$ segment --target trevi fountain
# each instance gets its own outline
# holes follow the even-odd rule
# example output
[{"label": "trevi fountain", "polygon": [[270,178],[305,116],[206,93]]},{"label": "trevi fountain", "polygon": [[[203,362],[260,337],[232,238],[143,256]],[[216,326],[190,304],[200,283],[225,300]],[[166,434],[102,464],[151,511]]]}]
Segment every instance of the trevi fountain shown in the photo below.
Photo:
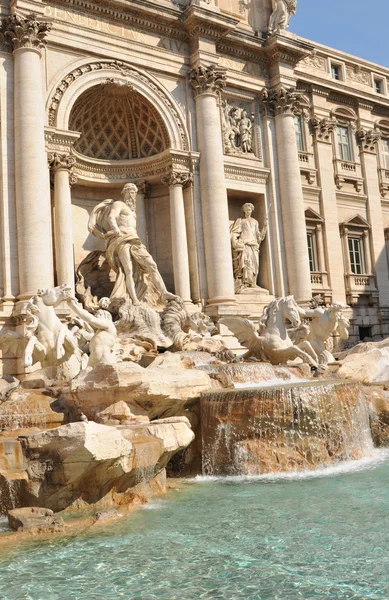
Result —
[{"label": "trevi fountain", "polygon": [[[140,240],[136,229],[136,185],[124,185],[121,200],[105,200],[92,211],[88,225],[90,233],[105,240],[107,260],[114,275],[108,281],[90,279],[95,255],[79,268],[75,295],[69,284],[40,290],[27,302],[24,332],[8,331],[0,337],[2,351],[17,357],[25,368],[36,366],[21,381],[9,375],[1,379],[0,433],[0,506],[3,528],[0,539],[12,554],[13,540],[26,544],[24,563],[16,567],[12,558],[4,565],[0,589],[4,598],[115,598],[121,595],[132,598],[263,597],[289,598],[282,591],[289,577],[303,598],[315,584],[322,590],[331,590],[323,565],[309,586],[298,563],[310,553],[311,536],[303,546],[296,540],[295,576],[272,562],[276,553],[282,563],[286,546],[268,515],[273,503],[286,535],[302,535],[296,515],[299,502],[308,502],[307,511],[330,510],[334,523],[377,494],[377,488],[358,500],[358,487],[374,475],[362,469],[369,464],[381,469],[389,442],[388,339],[347,348],[349,323],[341,303],[325,306],[319,297],[299,306],[292,295],[271,300],[257,322],[239,317],[225,317],[220,321],[235,336],[224,338],[207,314],[188,308],[180,297],[168,292],[154,260]],[[256,290],[260,245],[267,232],[251,215],[253,206],[245,204],[242,217],[231,225],[231,240],[236,288]],[[330,477],[344,470],[354,472],[355,488],[347,491],[350,504],[340,518],[336,494],[345,494],[344,483]],[[228,595],[217,595],[218,579],[229,579],[229,568],[222,557],[229,547],[241,568],[228,584]],[[261,595],[252,571],[253,564],[266,589],[278,589],[280,596]],[[64,565],[63,574],[49,583],[43,574],[59,561]],[[212,505],[216,503],[225,518],[213,528]],[[170,574],[164,574],[164,551],[175,556]],[[195,575],[186,570],[186,561],[200,561],[201,570]],[[235,527],[235,510],[244,512],[244,531]],[[58,316],[60,307],[69,306],[71,317],[65,321]],[[15,577],[25,596],[10,593]],[[262,549],[256,559],[249,550],[258,543]],[[314,536],[326,535],[316,523]],[[195,536],[201,535],[203,547],[201,553]],[[346,594],[335,597],[379,597]],[[44,545],[31,540],[40,534]],[[90,592],[90,580],[95,580],[95,592]],[[173,486],[168,499],[160,496]],[[144,508],[128,516],[129,509]],[[46,540],[55,533],[57,542]]]},{"label": "trevi fountain", "polygon": [[[162,85],[117,60],[76,66],[62,81],[52,98],[46,141],[53,176],[56,279],[48,286],[51,249],[45,246],[45,218],[36,220],[36,242],[19,246],[20,291],[15,311],[0,332],[0,348],[6,369],[0,381],[0,594],[1,600],[220,599],[227,600],[388,599],[389,489],[389,338],[385,336],[385,311],[376,312],[385,295],[383,262],[379,256],[375,281],[366,250],[377,252],[378,213],[370,208],[371,226],[363,216],[343,216],[340,231],[330,205],[325,219],[310,207],[304,214],[297,153],[289,142],[309,120],[308,103],[293,89],[261,90],[262,121],[275,118],[280,167],[280,186],[261,163],[257,112],[248,110],[249,98],[236,92],[223,99],[227,68],[219,72],[213,64],[217,36],[230,35],[246,10],[244,1],[234,17],[214,0],[163,1],[165,15],[155,30],[161,31],[177,13],[187,15],[193,63],[187,84],[195,96],[199,153],[189,153],[180,107],[169,100]],[[119,166],[104,175],[104,157],[79,158],[93,148],[79,133],[58,128],[64,113],[79,130],[85,117],[93,131],[93,106],[119,106],[117,118],[106,108],[103,117],[112,129],[127,98],[144,137],[132,138],[132,148],[156,187],[154,169],[160,168],[159,184],[169,188],[174,285],[159,266],[164,255],[166,214],[156,212],[153,245],[147,242],[145,198],[149,183],[128,175],[117,145]],[[37,15],[10,14],[4,36],[13,43],[17,76],[30,83],[15,106],[17,147],[33,148],[30,162],[18,163],[17,214],[21,238],[32,233],[36,184],[46,194],[38,159],[44,155],[43,136],[32,146],[23,118],[41,119],[28,98],[39,98],[39,58],[50,23],[39,24]],[[256,30],[254,42],[243,27],[238,43],[263,43],[274,82],[290,80],[290,65],[303,59],[310,70],[325,68],[325,60],[286,30],[298,4],[293,0],[263,2],[257,18],[268,20],[263,35]],[[320,165],[324,165],[334,129],[356,131],[345,112],[326,115],[322,107],[309,119]],[[362,191],[362,177],[347,157],[334,163],[338,171],[332,197],[325,198],[326,211],[338,192],[353,198]],[[75,240],[86,239],[81,259],[73,263],[73,248],[69,233],[70,185],[75,185],[82,178],[74,194],[85,194],[89,217],[77,223]],[[378,130],[366,131],[367,118],[359,120],[358,140],[370,203],[375,191],[368,169],[379,139]],[[313,155],[299,151],[305,190],[318,183]],[[199,216],[187,209],[192,188],[201,189],[203,237],[194,238]],[[335,268],[343,246],[354,270],[328,280],[325,259]],[[259,202],[248,177],[258,178],[259,169],[275,197]],[[210,289],[205,301],[191,297],[200,261]],[[241,197],[232,184],[229,218],[225,178],[237,175],[248,187]],[[97,178],[115,177],[114,195],[105,199]],[[87,102],[65,110],[75,85]],[[366,85],[363,69],[344,70],[356,85]],[[381,164],[378,201],[388,190],[387,175]],[[357,319],[361,330],[373,334],[358,344],[355,332]],[[152,150],[158,147],[167,162],[153,165]],[[278,193],[282,195],[283,237],[277,231],[280,213]],[[75,20],[73,12],[55,10],[55,18]],[[259,62],[250,64],[250,76],[262,77]],[[158,105],[167,122],[154,117],[151,99]],[[89,90],[82,78],[100,76]],[[265,143],[270,147],[271,127],[269,120]],[[169,136],[178,146],[162,148]],[[284,244],[286,263],[277,262]],[[138,2],[140,13],[150,2]],[[329,245],[324,253],[323,230]],[[204,55],[213,65],[204,68]]]}]

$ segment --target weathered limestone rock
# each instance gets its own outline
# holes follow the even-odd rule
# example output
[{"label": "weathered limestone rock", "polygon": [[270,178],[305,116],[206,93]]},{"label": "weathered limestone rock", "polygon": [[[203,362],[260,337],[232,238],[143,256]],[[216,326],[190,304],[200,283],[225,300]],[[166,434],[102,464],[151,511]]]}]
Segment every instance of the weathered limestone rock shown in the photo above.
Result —
[{"label": "weathered limestone rock", "polygon": [[342,364],[338,372],[339,377],[345,379],[350,379],[364,383],[383,383],[389,381],[389,347],[379,347],[375,346],[366,352],[357,353],[352,353],[348,355],[342,360]]},{"label": "weathered limestone rock", "polygon": [[115,425],[129,423],[149,423],[150,420],[147,415],[147,412],[138,407],[130,406],[125,401],[120,401],[108,407],[96,415],[96,420],[98,423],[102,423],[106,425]]},{"label": "weathered limestone rock", "polygon": [[366,390],[366,394],[370,402],[370,424],[374,445],[378,447],[389,447],[389,392],[384,388],[377,386],[369,386]]},{"label": "weathered limestone rock", "polygon": [[[163,492],[165,488],[165,466],[174,453],[188,446],[195,437],[185,416],[153,422],[130,424],[111,427],[93,422],[78,422],[21,436],[16,440],[6,440],[11,449],[3,447],[0,457],[0,514],[12,508],[23,506],[38,506],[60,511],[70,506],[80,508],[92,505],[102,509],[113,506],[131,504],[138,496],[143,501],[155,490]],[[19,462],[14,448],[19,449]]]},{"label": "weathered limestone rock", "polygon": [[60,399],[54,398],[42,389],[19,389],[12,392],[6,401],[0,404],[0,429],[15,430],[28,427],[50,427],[62,425],[66,420],[66,408]]},{"label": "weathered limestone rock", "polygon": [[96,415],[116,403],[122,401],[132,408],[132,412],[136,413],[139,408],[146,412],[150,419],[171,416],[178,412],[190,398],[198,397],[200,393],[210,388],[211,384],[209,376],[203,371],[188,368],[192,362],[170,353],[165,353],[154,360],[150,367],[144,368],[134,363],[121,363],[114,365],[100,365],[98,369],[94,369],[79,377],[71,382],[69,391],[65,395],[67,405],[75,414],[84,413],[90,420],[95,419]]},{"label": "weathered limestone rock", "polygon": [[8,519],[9,527],[14,530],[33,533],[50,532],[62,532],[64,529],[64,523],[62,517],[55,515],[53,511],[47,508],[33,507],[26,507],[8,511]]},{"label": "weathered limestone rock", "polygon": [[191,428],[189,420],[184,416],[157,420],[146,426],[146,430],[152,435],[162,440],[163,448],[163,452],[159,460],[159,464],[165,466],[175,453],[188,447],[190,443],[194,440],[195,436]]},{"label": "weathered limestone rock", "polygon": [[98,424],[93,422],[79,422],[21,437],[24,453],[29,463],[27,473],[29,478],[27,494],[31,504],[40,504],[58,510],[70,505],[80,498],[91,503],[107,490],[113,482],[133,469],[133,447],[130,441],[124,439],[116,428]]},{"label": "weathered limestone rock", "polygon": [[0,380],[0,403],[6,401],[10,393],[20,385],[20,381],[16,378],[10,375],[5,375]]}]

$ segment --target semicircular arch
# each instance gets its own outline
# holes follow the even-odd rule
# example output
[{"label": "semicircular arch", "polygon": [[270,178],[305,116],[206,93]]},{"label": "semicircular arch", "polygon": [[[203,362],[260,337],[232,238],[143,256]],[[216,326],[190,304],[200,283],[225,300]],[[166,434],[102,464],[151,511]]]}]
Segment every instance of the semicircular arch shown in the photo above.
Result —
[{"label": "semicircular arch", "polygon": [[112,60],[84,62],[64,75],[60,82],[54,85],[49,96],[47,105],[48,125],[63,130],[68,130],[71,110],[77,100],[86,90],[97,85],[104,83],[113,78],[118,81],[131,86],[150,103],[155,107],[163,122],[169,137],[170,147],[175,150],[190,151],[190,139],[184,118],[178,105],[163,85],[152,75],[128,63]]}]

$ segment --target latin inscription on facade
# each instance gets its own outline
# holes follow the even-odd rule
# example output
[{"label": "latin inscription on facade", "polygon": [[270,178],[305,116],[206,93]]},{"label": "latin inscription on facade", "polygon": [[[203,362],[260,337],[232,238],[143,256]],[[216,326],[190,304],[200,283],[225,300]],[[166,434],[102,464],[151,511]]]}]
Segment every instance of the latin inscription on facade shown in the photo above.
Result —
[{"label": "latin inscription on facade", "polygon": [[108,34],[115,37],[122,38],[141,43],[142,44],[166,49],[176,53],[185,53],[188,49],[187,43],[179,40],[175,40],[171,38],[161,38],[160,36],[149,33],[145,33],[139,30],[128,27],[124,24],[115,24],[99,17],[97,18],[86,13],[70,10],[65,10],[50,6],[45,6],[45,16],[52,18],[56,21],[60,21],[78,26],[84,27],[91,30]]}]

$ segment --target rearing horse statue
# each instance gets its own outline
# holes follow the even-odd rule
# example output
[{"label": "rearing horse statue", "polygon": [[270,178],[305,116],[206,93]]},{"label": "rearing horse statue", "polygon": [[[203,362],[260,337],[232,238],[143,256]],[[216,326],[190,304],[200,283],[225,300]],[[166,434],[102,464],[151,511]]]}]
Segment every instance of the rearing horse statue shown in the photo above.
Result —
[{"label": "rearing horse statue", "polygon": [[222,319],[221,323],[226,325],[237,338],[240,343],[248,349],[248,353],[244,355],[243,359],[255,359],[276,364],[284,364],[297,358],[301,358],[303,362],[307,363],[314,368],[318,368],[318,358],[310,343],[306,344],[304,351],[295,345],[289,336],[286,325],[288,319],[294,328],[301,326],[300,310],[293,296],[275,299],[264,309],[264,313],[259,322],[260,328],[259,336],[255,331],[253,322],[247,319],[228,317]]},{"label": "rearing horse statue", "polygon": [[61,322],[54,309],[71,294],[71,287],[64,285],[55,287],[41,290],[27,302],[25,310],[27,319],[25,336],[18,332],[10,331],[0,337],[0,346],[5,354],[10,353],[17,357],[22,355],[23,365],[26,369],[39,361],[42,367],[57,367],[74,357],[81,364],[83,355],[79,348],[77,340],[65,324]]}]

